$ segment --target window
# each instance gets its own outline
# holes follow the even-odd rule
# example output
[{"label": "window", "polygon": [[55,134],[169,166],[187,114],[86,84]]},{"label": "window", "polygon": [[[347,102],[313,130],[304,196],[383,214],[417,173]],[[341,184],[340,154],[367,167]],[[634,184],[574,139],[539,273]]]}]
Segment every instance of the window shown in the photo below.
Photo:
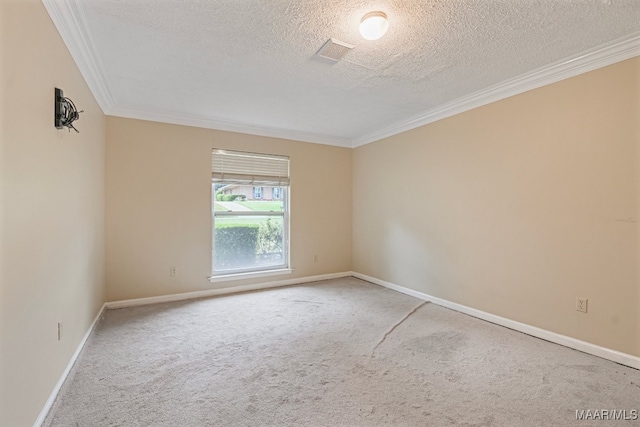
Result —
[{"label": "window", "polygon": [[280,187],[274,187],[272,190],[272,198],[275,199],[280,199],[282,198],[281,194],[281,190]]},{"label": "window", "polygon": [[263,188],[261,187],[253,187],[253,198],[256,199],[262,199]]},{"label": "window", "polygon": [[[212,206],[213,218],[212,279],[261,272],[289,269],[289,216],[288,212],[289,168],[289,157],[214,149],[212,155],[212,187],[213,201]],[[278,200],[263,200],[270,192],[279,194]]]}]

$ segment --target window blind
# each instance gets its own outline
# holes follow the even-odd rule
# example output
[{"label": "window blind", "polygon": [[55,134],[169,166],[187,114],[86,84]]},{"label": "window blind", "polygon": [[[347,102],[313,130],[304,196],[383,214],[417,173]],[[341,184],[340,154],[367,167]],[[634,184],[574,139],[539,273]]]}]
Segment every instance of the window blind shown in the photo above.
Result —
[{"label": "window blind", "polygon": [[282,186],[289,186],[289,157],[218,149],[213,149],[212,156],[212,176],[213,182],[220,183],[237,183]]}]

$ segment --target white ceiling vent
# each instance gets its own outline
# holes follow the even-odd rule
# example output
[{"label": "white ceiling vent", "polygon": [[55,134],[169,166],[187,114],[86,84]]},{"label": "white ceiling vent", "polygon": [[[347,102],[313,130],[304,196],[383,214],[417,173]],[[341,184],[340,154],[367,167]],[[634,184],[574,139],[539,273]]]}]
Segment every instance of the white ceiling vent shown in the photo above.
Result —
[{"label": "white ceiling vent", "polygon": [[320,49],[316,54],[317,56],[334,61],[338,61],[355,46],[332,38],[330,38]]}]

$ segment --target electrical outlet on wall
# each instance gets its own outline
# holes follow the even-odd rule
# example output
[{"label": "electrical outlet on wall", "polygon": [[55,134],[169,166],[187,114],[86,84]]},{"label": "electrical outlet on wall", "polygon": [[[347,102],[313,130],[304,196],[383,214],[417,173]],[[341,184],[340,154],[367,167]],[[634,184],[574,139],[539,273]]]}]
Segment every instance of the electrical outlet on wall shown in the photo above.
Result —
[{"label": "electrical outlet on wall", "polygon": [[576,300],[576,310],[580,312],[587,313],[588,304],[588,300],[587,298],[577,297]]},{"label": "electrical outlet on wall", "polygon": [[62,336],[61,337],[62,329],[62,322],[58,322],[57,325],[57,337],[58,341],[60,341]]},{"label": "electrical outlet on wall", "polygon": [[173,266],[175,267],[170,267],[170,271],[169,272],[171,277],[175,277],[177,274],[177,267]]}]

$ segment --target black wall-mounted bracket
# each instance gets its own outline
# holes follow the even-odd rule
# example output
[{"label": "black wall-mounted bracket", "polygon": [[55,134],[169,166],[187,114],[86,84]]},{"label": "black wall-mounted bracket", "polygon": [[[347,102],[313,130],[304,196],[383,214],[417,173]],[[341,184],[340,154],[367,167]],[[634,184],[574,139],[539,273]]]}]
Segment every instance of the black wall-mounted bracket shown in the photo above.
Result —
[{"label": "black wall-mounted bracket", "polygon": [[62,119],[63,113],[62,115],[62,110],[63,106],[62,105],[64,98],[63,92],[60,88],[55,88],[55,114],[54,118],[55,122],[54,124],[57,129],[63,129]]},{"label": "black wall-mounted bracket", "polygon": [[74,129],[76,132],[80,132],[72,125],[74,121],[79,119],[79,113],[84,112],[82,111],[78,112],[73,102],[68,98],[64,97],[63,91],[59,88],[55,88],[54,93],[54,124],[55,128],[60,129],[66,127],[70,129]]}]

